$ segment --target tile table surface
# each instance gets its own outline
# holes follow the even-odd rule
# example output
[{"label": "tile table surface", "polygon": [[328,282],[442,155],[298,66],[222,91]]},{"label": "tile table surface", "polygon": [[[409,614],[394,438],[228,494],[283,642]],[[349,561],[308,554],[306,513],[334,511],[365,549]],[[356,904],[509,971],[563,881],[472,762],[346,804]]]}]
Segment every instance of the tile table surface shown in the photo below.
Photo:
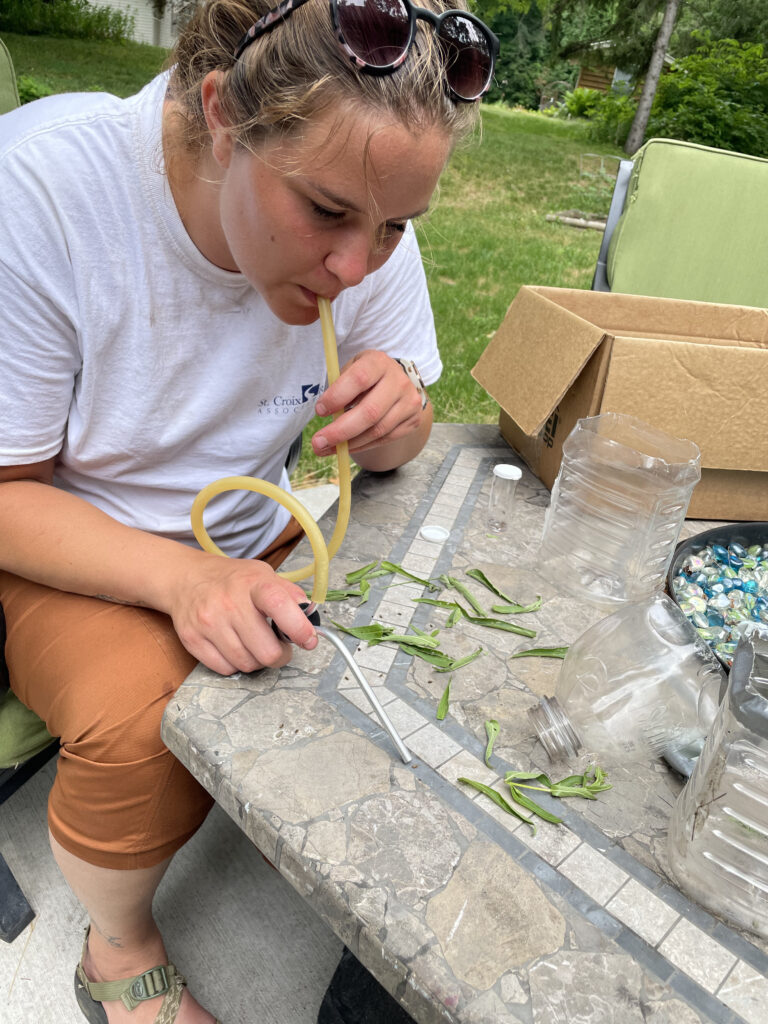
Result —
[{"label": "tile table surface", "polygon": [[[498,461],[519,462],[494,426],[439,424],[420,458],[392,474],[361,474],[354,480],[351,521],[345,540],[331,567],[330,587],[344,587],[347,572],[385,558],[426,579],[448,573],[463,580],[481,603],[496,600],[463,572],[478,567],[501,590],[523,604],[543,596],[541,609],[512,619],[536,631],[535,641],[466,621],[445,629],[448,611],[413,600],[425,596],[424,586],[391,575],[375,579],[367,602],[355,598],[323,605],[322,624],[364,625],[375,622],[430,631],[440,627],[442,648],[458,658],[482,646],[482,656],[452,674],[450,709],[442,722],[435,713],[449,676],[389,645],[369,646],[343,637],[414,758],[404,765],[339,652],[322,638],[315,652],[298,651],[284,670],[221,677],[199,665],[169,704],[163,724],[164,740],[266,856],[419,1024],[544,1024],[577,1021],[581,1024],[765,1024],[768,1020],[768,943],[730,927],[684,896],[668,873],[665,847],[669,816],[682,781],[662,763],[614,764],[594,751],[614,786],[595,801],[542,799],[564,819],[560,826],[538,819],[536,832],[458,779],[468,777],[504,791],[503,776],[509,769],[556,771],[536,739],[526,711],[554,689],[562,661],[509,656],[529,646],[567,646],[604,614],[559,592],[536,572],[536,554],[550,492],[524,467],[517,493],[514,524],[506,535],[490,534],[484,524],[491,468]],[[486,719],[501,724],[489,767],[484,763]],[[419,532],[425,523],[447,528],[444,542],[425,541]],[[285,567],[294,569],[312,558],[305,541]],[[562,768],[562,776],[587,767],[590,754]],[[688,521],[681,536],[693,535],[710,524]],[[334,508],[320,522],[327,538],[333,527]]]}]

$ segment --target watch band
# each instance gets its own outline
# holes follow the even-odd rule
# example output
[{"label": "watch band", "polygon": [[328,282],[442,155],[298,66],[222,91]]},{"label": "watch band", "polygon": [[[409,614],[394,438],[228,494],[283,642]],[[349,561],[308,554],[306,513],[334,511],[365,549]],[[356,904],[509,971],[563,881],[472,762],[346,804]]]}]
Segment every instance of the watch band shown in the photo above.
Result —
[{"label": "watch band", "polygon": [[396,357],[394,361],[398,363],[411,381],[415,387],[421,399],[422,410],[425,409],[428,403],[428,397],[424,383],[422,378],[415,363],[411,360]]}]

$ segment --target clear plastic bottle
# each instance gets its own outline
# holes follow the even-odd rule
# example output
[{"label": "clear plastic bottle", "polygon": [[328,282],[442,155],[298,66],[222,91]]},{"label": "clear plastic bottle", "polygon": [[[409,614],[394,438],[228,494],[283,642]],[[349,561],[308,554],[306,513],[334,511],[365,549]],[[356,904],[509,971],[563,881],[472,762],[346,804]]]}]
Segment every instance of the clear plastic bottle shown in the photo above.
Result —
[{"label": "clear plastic bottle", "polygon": [[768,939],[768,640],[755,634],[740,640],[732,664],[729,688],[695,769],[673,809],[668,840],[669,864],[681,888],[704,906],[737,925]]},{"label": "clear plastic bottle", "polygon": [[517,466],[509,464],[497,464],[493,470],[487,517],[488,528],[495,533],[505,533],[511,522],[516,486],[522,475],[521,469]]},{"label": "clear plastic bottle", "polygon": [[582,746],[609,764],[663,757],[684,774],[689,774],[713,722],[727,681],[724,669],[675,603],[662,592],[643,602],[625,606],[597,622],[570,646],[562,665],[554,699],[545,698],[529,712],[542,743],[552,759],[574,757]]},{"label": "clear plastic bottle", "polygon": [[700,478],[700,451],[693,442],[675,438],[633,417],[614,413],[607,413],[579,420],[563,445],[562,461],[546,516],[540,552],[540,568],[543,574],[559,587],[609,611],[623,603],[641,600],[662,588],[694,486]]}]

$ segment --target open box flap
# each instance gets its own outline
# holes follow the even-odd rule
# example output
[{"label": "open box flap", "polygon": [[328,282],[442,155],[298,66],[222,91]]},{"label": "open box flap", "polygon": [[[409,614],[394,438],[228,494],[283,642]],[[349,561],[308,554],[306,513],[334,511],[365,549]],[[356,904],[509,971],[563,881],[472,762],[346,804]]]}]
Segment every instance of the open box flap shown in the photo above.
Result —
[{"label": "open box flap", "polygon": [[610,335],[528,286],[523,286],[513,301],[507,315],[471,372],[474,378],[527,435],[537,434],[597,348]]},{"label": "open box flap", "polygon": [[634,415],[677,437],[690,439],[700,447],[702,468],[768,472],[768,419],[765,415],[765,395],[768,391],[768,353],[762,348],[722,346],[712,343],[656,340],[639,337],[615,337],[605,380],[601,409]]},{"label": "open box flap", "polygon": [[528,286],[530,290],[610,333],[646,337],[675,337],[700,340],[704,343],[723,344],[768,349],[768,309],[619,293],[541,286]]}]

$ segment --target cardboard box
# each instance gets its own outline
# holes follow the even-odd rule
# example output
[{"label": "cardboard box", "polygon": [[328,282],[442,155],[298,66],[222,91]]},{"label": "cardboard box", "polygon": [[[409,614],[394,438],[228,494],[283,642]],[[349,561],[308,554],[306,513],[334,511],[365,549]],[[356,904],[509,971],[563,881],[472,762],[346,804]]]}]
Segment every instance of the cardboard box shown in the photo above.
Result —
[{"label": "cardboard box", "polygon": [[768,310],[754,308],[572,289],[522,286],[505,318],[471,373],[500,407],[500,428],[503,436],[547,487],[552,487],[561,462],[562,444],[578,419],[607,411],[630,414],[677,437],[693,440],[701,450],[702,477],[693,494],[687,517],[726,520],[768,520]]}]

